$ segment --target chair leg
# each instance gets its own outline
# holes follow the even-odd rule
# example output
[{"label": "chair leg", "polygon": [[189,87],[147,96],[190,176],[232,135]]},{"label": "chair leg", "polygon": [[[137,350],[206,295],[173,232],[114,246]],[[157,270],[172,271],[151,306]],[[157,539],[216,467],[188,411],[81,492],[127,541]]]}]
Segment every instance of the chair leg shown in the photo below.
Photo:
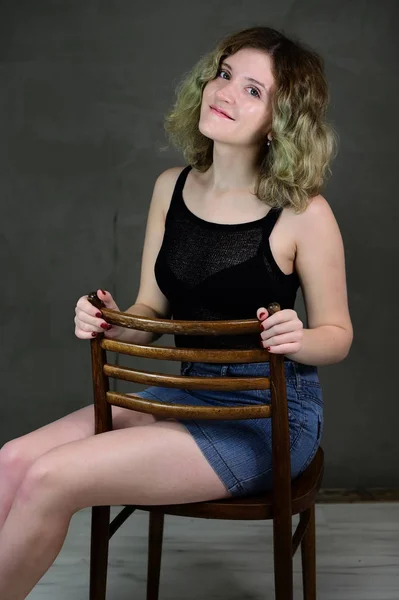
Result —
[{"label": "chair leg", "polygon": [[91,537],[90,564],[90,600],[105,600],[106,596],[107,570],[108,562],[110,506],[100,506],[92,508]]},{"label": "chair leg", "polygon": [[309,523],[305,534],[302,539],[301,546],[302,568],[303,590],[304,600],[316,600],[316,560],[315,537],[315,505],[300,514],[300,521],[308,517],[309,515]]},{"label": "chair leg", "polygon": [[164,514],[159,512],[151,511],[149,518],[149,532],[148,555],[147,595],[147,600],[158,600],[160,576],[162,549],[164,521]]},{"label": "chair leg", "polygon": [[293,600],[293,568],[292,545],[292,532],[285,524],[277,525],[275,518],[273,521],[273,535],[274,557],[274,571],[275,593],[275,600]]}]

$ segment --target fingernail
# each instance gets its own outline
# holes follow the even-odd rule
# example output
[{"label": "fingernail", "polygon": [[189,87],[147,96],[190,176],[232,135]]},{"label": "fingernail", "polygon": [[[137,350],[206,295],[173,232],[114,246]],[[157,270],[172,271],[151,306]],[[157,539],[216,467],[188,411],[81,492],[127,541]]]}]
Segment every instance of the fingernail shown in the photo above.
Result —
[{"label": "fingernail", "polygon": [[265,312],[261,312],[259,316],[259,318],[263,319],[266,315],[266,314]]},{"label": "fingernail", "polygon": [[92,337],[96,337],[97,335],[97,333],[96,332],[92,332],[91,335]]},{"label": "fingernail", "polygon": [[108,330],[112,329],[112,325],[108,324],[107,326],[107,330]]},{"label": "fingernail", "polygon": [[264,330],[263,324],[261,321],[259,324],[259,328],[262,330]]},{"label": "fingernail", "polygon": [[98,312],[95,316],[99,318],[103,317],[102,316],[102,313]]},{"label": "fingernail", "polygon": [[266,350],[269,351],[270,351],[270,347],[266,347]]},{"label": "fingernail", "polygon": [[105,295],[106,295],[106,292],[105,291],[101,289],[102,294]]},{"label": "fingernail", "polygon": [[101,323],[100,327],[101,325],[101,329],[102,328],[106,330],[109,328],[108,324],[106,323]]}]

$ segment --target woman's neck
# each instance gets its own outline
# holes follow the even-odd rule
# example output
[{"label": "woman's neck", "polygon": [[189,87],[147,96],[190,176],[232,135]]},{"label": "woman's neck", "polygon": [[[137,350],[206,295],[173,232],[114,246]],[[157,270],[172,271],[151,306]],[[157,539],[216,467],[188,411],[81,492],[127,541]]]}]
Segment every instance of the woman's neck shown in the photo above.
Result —
[{"label": "woman's neck", "polygon": [[215,144],[213,151],[213,162],[207,172],[207,184],[209,189],[218,192],[227,192],[230,190],[247,190],[254,191],[258,176],[258,171],[256,157],[253,149],[237,148],[228,147]]}]

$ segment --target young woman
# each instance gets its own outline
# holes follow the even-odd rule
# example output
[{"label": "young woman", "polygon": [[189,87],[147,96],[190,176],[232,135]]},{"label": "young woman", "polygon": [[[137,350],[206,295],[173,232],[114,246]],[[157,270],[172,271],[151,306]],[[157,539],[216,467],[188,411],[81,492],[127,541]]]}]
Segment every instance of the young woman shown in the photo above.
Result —
[{"label": "young woman", "polygon": [[[320,58],[314,51],[270,28],[253,28],[229,36],[199,62],[180,87],[175,107],[165,122],[172,141],[183,151],[188,166],[168,169],[156,181],[150,207],[143,254],[140,288],[135,304],[127,311],[136,315],[188,319],[258,318],[262,327],[259,336],[215,338],[176,337],[177,346],[220,347],[262,347],[285,356],[290,425],[292,472],[293,478],[306,468],[320,444],[323,402],[316,366],[340,362],[348,354],[352,340],[352,327],[348,310],[343,245],[339,229],[327,200],[320,194],[335,148],[335,135],[324,119],[329,96]],[[5,445],[0,454],[0,598],[22,600],[52,564],[62,546],[72,515],[81,508],[97,505],[183,503],[258,492],[271,486],[270,419],[222,423],[164,420],[113,406],[113,431],[94,437],[93,406],[89,406]],[[83,340],[105,331],[106,337],[150,344],[153,334],[108,326],[84,295],[76,305],[75,334]],[[140,395],[175,402],[203,404],[224,404],[268,401],[268,392],[215,393],[150,387]],[[201,363],[183,363],[181,372],[206,376],[267,375],[269,364],[214,365]],[[299,285],[303,292],[307,314],[306,329],[293,308]],[[108,291],[97,290],[107,307],[119,309]],[[264,307],[270,302],[279,302],[283,310],[270,317]]]}]

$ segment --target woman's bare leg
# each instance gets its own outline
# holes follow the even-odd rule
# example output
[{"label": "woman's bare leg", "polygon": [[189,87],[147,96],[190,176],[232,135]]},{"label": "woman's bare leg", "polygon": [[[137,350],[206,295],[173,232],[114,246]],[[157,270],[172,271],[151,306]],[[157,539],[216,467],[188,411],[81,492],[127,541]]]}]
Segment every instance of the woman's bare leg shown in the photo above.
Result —
[{"label": "woman's bare leg", "polygon": [[71,517],[76,511],[89,506],[103,505],[183,503],[227,497],[229,493],[208,462],[192,437],[181,423],[170,421],[161,421],[153,424],[108,432],[82,440],[62,445],[48,452],[36,461],[28,471],[18,491],[12,508],[0,534],[0,597],[9,600],[23,600],[55,560],[63,544]]},{"label": "woman's bare leg", "polygon": [[[0,531],[6,519],[13,502],[16,492],[30,466],[41,456],[54,448],[70,442],[82,440],[94,435],[94,406],[90,405],[74,412],[56,421],[9,442],[0,450]],[[122,429],[139,425],[153,424],[157,419],[150,415],[113,406],[112,410],[113,420],[113,430]]]}]

